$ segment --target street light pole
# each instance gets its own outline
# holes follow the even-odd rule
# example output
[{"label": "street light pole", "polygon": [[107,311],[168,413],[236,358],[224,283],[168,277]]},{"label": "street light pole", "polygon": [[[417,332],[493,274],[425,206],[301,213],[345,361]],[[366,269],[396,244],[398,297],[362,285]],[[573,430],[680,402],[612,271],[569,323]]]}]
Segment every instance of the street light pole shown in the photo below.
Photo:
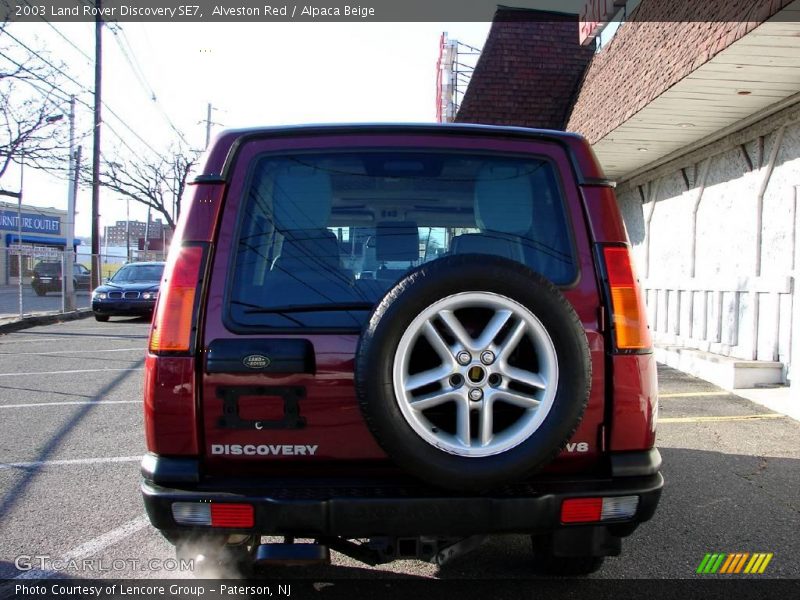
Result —
[{"label": "street light pole", "polygon": [[100,283],[99,239],[100,235],[99,220],[100,180],[101,136],[101,113],[102,101],[101,97],[102,85],[102,29],[103,21],[100,15],[101,1],[97,0],[95,4],[98,14],[95,25],[94,106],[92,172],[92,234],[91,247],[92,257],[91,284],[92,288],[97,287]]},{"label": "street light pole", "polygon": [[73,273],[75,259],[74,252],[75,201],[76,183],[78,175],[77,164],[74,147],[75,121],[75,97],[71,95],[70,100],[69,125],[69,182],[67,202],[67,217],[65,231],[65,256],[67,260],[63,261],[63,265],[64,299],[63,305],[64,311],[74,311],[76,307]]},{"label": "street light pole", "polygon": [[17,241],[18,263],[18,291],[19,313],[20,320],[23,316],[23,271],[22,248],[22,215],[21,211],[23,194],[24,170],[24,156],[20,157],[20,179],[19,192],[17,196],[18,201],[17,220]]}]

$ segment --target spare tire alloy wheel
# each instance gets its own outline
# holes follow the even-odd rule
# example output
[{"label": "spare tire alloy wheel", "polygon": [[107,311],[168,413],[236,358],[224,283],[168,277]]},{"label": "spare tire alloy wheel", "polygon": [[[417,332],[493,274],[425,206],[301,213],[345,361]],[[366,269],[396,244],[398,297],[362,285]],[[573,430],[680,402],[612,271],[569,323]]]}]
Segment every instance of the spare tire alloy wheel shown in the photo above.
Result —
[{"label": "spare tire alloy wheel", "polygon": [[[558,362],[553,342],[539,319],[517,301],[491,292],[477,291],[459,293],[442,299],[428,307],[409,325],[399,343],[393,365],[394,391],[402,414],[417,434],[432,445],[457,456],[478,457],[500,454],[520,444],[537,430],[552,407],[558,380]],[[410,357],[423,338],[442,360],[439,367],[409,375]],[[473,308],[488,309],[494,313],[476,340],[457,316],[458,310]],[[526,336],[531,340],[539,362],[537,367],[520,368],[511,366],[507,361]],[[453,434],[439,427],[426,416],[427,411],[445,403],[455,403]],[[513,422],[500,432],[494,432],[495,412],[501,401],[524,409]],[[499,334],[509,326],[511,331],[504,339],[497,341]],[[477,431],[473,431],[473,413],[477,413]],[[437,321],[446,327],[444,333],[434,325]],[[447,331],[455,340],[455,344],[447,343]],[[518,389],[528,387],[528,395],[514,390]],[[424,393],[437,383],[440,389]]]},{"label": "spare tire alloy wheel", "polygon": [[456,490],[482,491],[497,485],[516,481],[548,463],[571,437],[579,423],[588,399],[591,371],[589,350],[583,327],[572,306],[553,284],[521,263],[490,255],[459,255],[438,259],[415,269],[393,287],[374,310],[357,349],[356,386],[362,411],[378,443],[399,466],[434,485]]}]

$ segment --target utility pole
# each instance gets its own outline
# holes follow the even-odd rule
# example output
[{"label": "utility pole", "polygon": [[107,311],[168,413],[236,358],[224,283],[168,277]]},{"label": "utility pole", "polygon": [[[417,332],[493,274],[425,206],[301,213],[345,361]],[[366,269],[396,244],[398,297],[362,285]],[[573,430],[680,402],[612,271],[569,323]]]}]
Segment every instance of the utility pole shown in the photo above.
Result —
[{"label": "utility pole", "polygon": [[69,176],[67,206],[67,215],[65,231],[65,254],[66,260],[62,261],[62,280],[64,284],[64,298],[62,306],[65,312],[74,311],[76,306],[75,297],[75,291],[73,283],[73,265],[75,261],[73,239],[74,241],[75,211],[76,189],[75,184],[78,176],[77,163],[74,147],[75,121],[75,97],[71,95],[70,100],[69,125]]},{"label": "utility pole", "polygon": [[17,218],[17,233],[18,255],[18,292],[19,314],[20,319],[23,318],[23,272],[22,243],[22,204],[23,194],[24,172],[24,155],[20,157],[20,177],[19,192],[17,197],[18,201]]},{"label": "utility pole", "polygon": [[99,286],[100,282],[99,240],[100,236],[99,219],[100,175],[101,125],[102,79],[102,28],[103,22],[100,14],[101,0],[96,0],[96,6],[98,13],[95,25],[95,56],[94,107],[93,149],[92,164],[92,239],[91,246],[92,258],[91,281],[92,288]]},{"label": "utility pole", "polygon": [[126,197],[126,229],[125,227],[126,235],[126,250],[127,248],[126,257],[126,262],[131,262],[130,234],[130,215],[129,211],[130,203],[130,199]]},{"label": "utility pole", "polygon": [[211,125],[212,125],[211,118],[212,108],[212,104],[209,102],[207,105],[206,131],[205,148],[207,149],[210,143]]},{"label": "utility pole", "polygon": [[149,238],[150,234],[151,207],[148,206],[147,219],[145,226],[144,242],[143,246],[144,254],[144,260],[147,261],[148,259]]}]

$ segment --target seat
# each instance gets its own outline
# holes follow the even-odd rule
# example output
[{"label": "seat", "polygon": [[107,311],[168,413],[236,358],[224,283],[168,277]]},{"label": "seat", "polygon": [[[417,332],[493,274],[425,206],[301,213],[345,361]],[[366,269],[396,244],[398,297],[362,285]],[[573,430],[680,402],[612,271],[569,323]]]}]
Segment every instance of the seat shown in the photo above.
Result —
[{"label": "seat", "polygon": [[419,242],[419,230],[415,222],[405,221],[378,223],[376,229],[376,241],[375,248],[377,261],[381,263],[389,262],[394,263],[408,262],[407,267],[401,268],[396,265],[388,266],[383,263],[376,273],[376,279],[396,281],[406,273],[420,257]]},{"label": "seat", "polygon": [[276,230],[283,238],[279,253],[272,263],[271,275],[286,280],[281,282],[281,295],[296,302],[306,304],[336,301],[348,301],[352,299],[352,275],[342,267],[337,237],[327,228],[332,208],[332,188],[329,174],[314,168],[305,166],[290,165],[283,168],[275,174],[272,197],[272,220]]},{"label": "seat", "polygon": [[481,231],[477,233],[463,234],[452,239],[451,250],[453,254],[475,253],[495,255],[525,263],[523,240],[531,229],[533,218],[533,192],[530,180],[526,173],[521,173],[522,167],[507,165],[494,165],[482,168],[477,175],[474,193],[474,207],[476,224]]}]

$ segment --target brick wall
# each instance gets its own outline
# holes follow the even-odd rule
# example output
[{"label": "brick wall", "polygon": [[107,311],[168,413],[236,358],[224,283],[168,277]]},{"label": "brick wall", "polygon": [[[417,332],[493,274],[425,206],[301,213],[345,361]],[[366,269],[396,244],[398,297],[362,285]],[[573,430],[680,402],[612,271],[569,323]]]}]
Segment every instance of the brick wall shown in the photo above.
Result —
[{"label": "brick wall", "polygon": [[635,114],[665,91],[793,1],[789,0],[643,0],[641,4],[616,34],[608,46],[595,55],[588,69],[567,125],[569,131],[579,132],[595,143]]},{"label": "brick wall", "polygon": [[511,125],[557,129],[564,129],[570,107],[586,68],[593,54],[593,49],[578,45],[578,15],[499,8],[469,86],[456,117],[457,122]]}]

